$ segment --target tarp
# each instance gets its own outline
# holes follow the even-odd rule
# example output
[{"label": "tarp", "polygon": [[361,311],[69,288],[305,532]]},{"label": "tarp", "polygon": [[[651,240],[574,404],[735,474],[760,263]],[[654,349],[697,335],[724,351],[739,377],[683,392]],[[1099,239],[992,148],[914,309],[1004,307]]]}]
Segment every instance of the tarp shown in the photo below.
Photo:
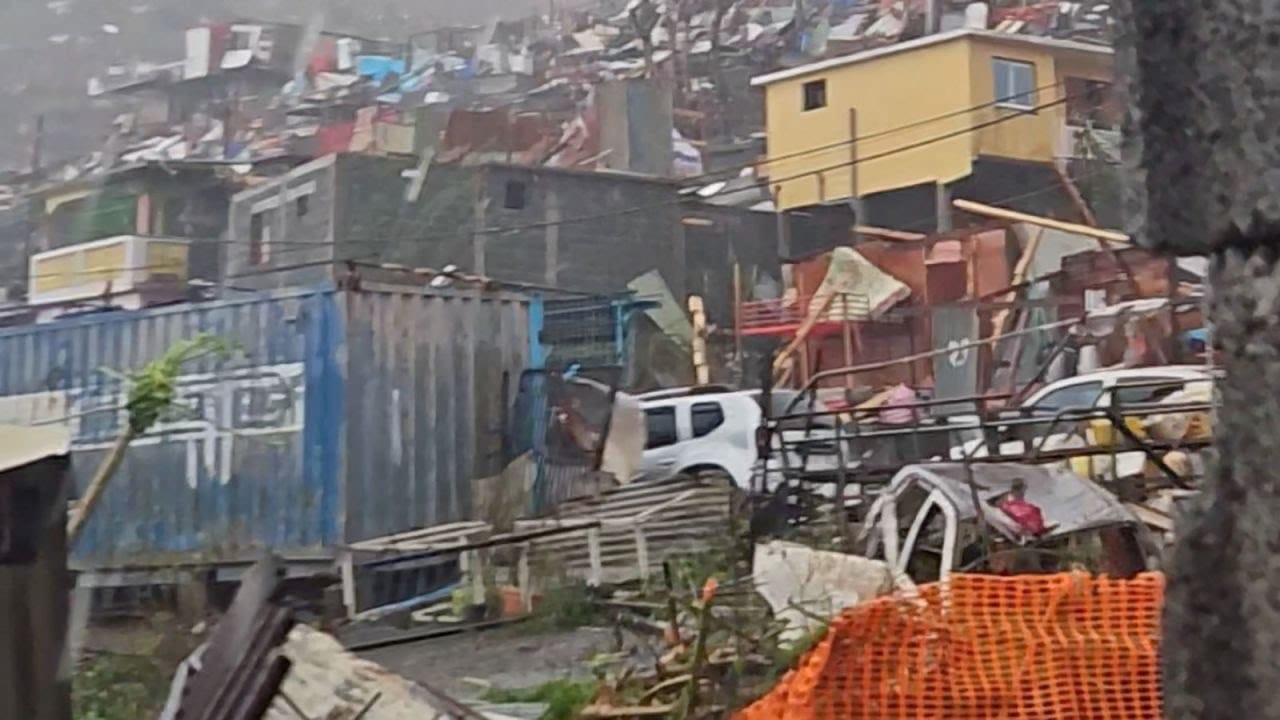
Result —
[{"label": "tarp", "polygon": [[815,292],[810,304],[810,312],[822,307],[828,298],[834,297],[822,320],[839,322],[847,317],[852,320],[863,319],[877,319],[894,306],[910,296],[910,290],[905,284],[878,268],[852,247],[836,247],[832,252],[827,274]]},{"label": "tarp", "polygon": [[619,392],[615,394],[613,411],[603,453],[601,471],[612,474],[620,483],[629,482],[639,471],[646,438],[645,418],[639,399],[626,393]]},{"label": "tarp", "polygon": [[380,82],[388,75],[394,72],[399,75],[403,75],[405,71],[405,65],[403,60],[384,56],[372,55],[363,55],[356,58],[357,73],[361,76],[368,77],[375,82]]},{"label": "tarp", "polygon": [[852,607],[888,592],[894,587],[891,569],[883,561],[829,551],[820,551],[803,545],[780,541],[756,545],[753,563],[756,590],[772,609],[775,618],[787,624],[780,638],[785,641],[797,640],[818,627],[823,619],[829,619],[844,609]]},{"label": "tarp", "polygon": [[34,427],[13,425],[0,425],[0,472],[18,468],[47,458],[67,455],[70,451],[70,436],[65,427],[57,426]]}]

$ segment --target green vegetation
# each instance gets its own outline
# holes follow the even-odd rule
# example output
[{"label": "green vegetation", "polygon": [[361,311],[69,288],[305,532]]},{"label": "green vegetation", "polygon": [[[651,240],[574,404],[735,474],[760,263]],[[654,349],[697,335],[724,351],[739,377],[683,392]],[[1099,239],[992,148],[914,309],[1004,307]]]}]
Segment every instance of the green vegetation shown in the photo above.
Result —
[{"label": "green vegetation", "polygon": [[542,685],[522,690],[490,689],[481,699],[493,703],[547,703],[549,706],[539,720],[573,720],[595,697],[599,683],[594,680],[580,680],[561,679],[548,682]]},{"label": "green vegetation", "polygon": [[547,591],[536,608],[536,615],[526,626],[533,632],[565,631],[604,622],[605,615],[588,586],[580,580],[561,585]]},{"label": "green vegetation", "polygon": [[73,717],[77,720],[133,720],[156,717],[163,705],[168,691],[169,677],[163,668],[150,657],[124,655],[98,654],[86,658],[73,677],[72,689]]},{"label": "green vegetation", "polygon": [[102,497],[109,483],[122,462],[128,447],[134,438],[142,435],[171,410],[175,400],[178,378],[184,366],[207,357],[225,358],[232,353],[232,345],[225,340],[208,334],[200,334],[193,338],[176,343],[160,358],[146,365],[141,371],[122,377],[130,389],[127,403],[128,423],[98,467],[68,523],[68,545],[73,546]]},{"label": "green vegetation", "polygon": [[769,687],[777,683],[786,672],[795,668],[799,662],[825,638],[829,630],[829,623],[824,623],[814,627],[790,644],[780,644],[775,646],[770,658],[770,668],[767,674],[769,678]]}]

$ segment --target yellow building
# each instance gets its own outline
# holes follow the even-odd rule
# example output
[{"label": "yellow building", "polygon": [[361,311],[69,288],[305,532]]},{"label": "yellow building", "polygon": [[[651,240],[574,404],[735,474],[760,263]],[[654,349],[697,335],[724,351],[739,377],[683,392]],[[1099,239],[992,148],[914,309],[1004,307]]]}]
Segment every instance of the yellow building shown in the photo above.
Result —
[{"label": "yellow building", "polygon": [[1054,162],[1072,154],[1073,123],[1108,132],[1118,127],[1118,112],[1111,93],[1112,49],[1080,42],[965,28],[756,77],[752,85],[765,88],[768,162],[763,168],[784,209],[827,204],[925,185],[940,188],[939,200],[944,203],[954,185],[975,174],[975,164],[986,158],[1052,170]]}]

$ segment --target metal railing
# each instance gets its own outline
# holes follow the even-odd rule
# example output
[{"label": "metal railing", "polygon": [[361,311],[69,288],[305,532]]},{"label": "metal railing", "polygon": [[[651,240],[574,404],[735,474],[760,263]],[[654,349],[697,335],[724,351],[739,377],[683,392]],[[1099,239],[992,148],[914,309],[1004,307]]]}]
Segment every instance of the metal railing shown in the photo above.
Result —
[{"label": "metal railing", "polygon": [[797,329],[810,320],[813,313],[818,312],[817,322],[856,322],[870,319],[871,311],[869,300],[863,295],[843,293],[835,296],[825,310],[820,309],[827,299],[827,295],[819,295],[745,302],[739,306],[739,329],[742,334],[758,334],[782,332]]},{"label": "metal railing", "polygon": [[[1187,487],[1187,480],[1164,461],[1163,454],[1175,449],[1198,450],[1211,445],[1211,439],[1196,438],[1168,441],[1138,437],[1126,421],[1133,418],[1211,412],[1212,402],[1116,402],[1116,393],[1125,390],[1182,386],[1196,380],[1162,380],[1118,385],[1101,390],[1110,400],[1102,406],[1061,408],[1047,414],[1032,408],[1005,410],[994,417],[988,404],[1011,397],[1007,394],[950,398],[900,405],[796,413],[794,400],[785,415],[766,419],[758,472],[761,488],[767,488],[770,479],[815,484],[837,484],[836,497],[843,497],[848,485],[873,486],[887,482],[905,465],[929,461],[980,463],[1023,462],[1038,463],[1109,455],[1142,452],[1175,487]],[[1080,430],[1082,423],[1104,419],[1112,429],[1112,442],[1092,443]],[[907,410],[918,414],[913,423],[901,424],[876,422],[876,416],[887,410]],[[1078,436],[1081,440],[1075,447],[1048,447],[1050,437]],[[933,415],[929,410],[943,406],[950,408],[971,403],[974,412]],[[1005,449],[1020,442],[1020,449]]]}]

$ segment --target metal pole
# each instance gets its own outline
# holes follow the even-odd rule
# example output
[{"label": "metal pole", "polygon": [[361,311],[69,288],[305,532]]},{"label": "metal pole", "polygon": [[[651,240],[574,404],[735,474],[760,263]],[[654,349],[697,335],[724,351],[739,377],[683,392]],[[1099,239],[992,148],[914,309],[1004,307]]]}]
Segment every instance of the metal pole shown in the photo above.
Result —
[{"label": "metal pole", "polygon": [[786,216],[781,207],[781,196],[782,186],[779,184],[774,186],[773,199],[775,210],[775,225],[777,252],[779,257],[785,259],[789,258],[791,254],[786,222]]}]

